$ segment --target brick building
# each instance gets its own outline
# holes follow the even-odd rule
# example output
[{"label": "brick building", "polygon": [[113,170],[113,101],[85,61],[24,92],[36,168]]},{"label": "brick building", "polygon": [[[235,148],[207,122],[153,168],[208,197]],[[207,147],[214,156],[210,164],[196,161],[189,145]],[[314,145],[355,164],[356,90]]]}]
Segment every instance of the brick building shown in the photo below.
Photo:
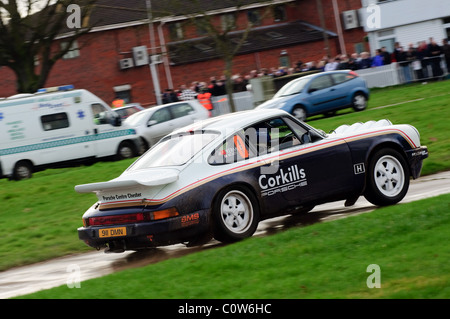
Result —
[{"label": "brick building", "polygon": [[[155,88],[149,63],[155,60],[154,68],[157,72],[160,91],[170,87],[177,88],[182,84],[189,84],[193,81],[209,81],[210,77],[223,75],[224,65],[207,36],[192,23],[186,24],[187,14],[196,10],[189,5],[192,1],[177,0],[184,6],[173,6],[183,14],[161,15],[161,6],[175,0],[99,0],[89,19],[95,25],[90,33],[79,38],[73,50],[56,63],[48,79],[46,86],[69,84],[89,90],[109,103],[118,95],[131,102],[139,102],[144,105],[156,104]],[[264,68],[278,67],[283,64],[289,66],[301,61],[305,62],[318,60],[328,53],[333,56],[339,53],[351,53],[368,49],[363,28],[359,26],[357,10],[361,8],[361,0],[275,0],[262,2],[251,0],[242,1],[245,5],[235,8],[235,1],[200,0],[204,12],[208,12],[217,22],[232,19],[236,26],[230,35],[238,38],[244,31],[243,27],[250,18],[254,25],[248,35],[247,40],[233,59],[233,73],[247,74],[252,70]],[[0,67],[0,97],[15,94],[15,76],[11,70]],[[151,5],[154,23],[150,28],[147,6]],[[63,45],[64,39],[63,35],[55,45]],[[269,5],[272,14],[264,14]],[[325,43],[328,38],[328,49]]]}]

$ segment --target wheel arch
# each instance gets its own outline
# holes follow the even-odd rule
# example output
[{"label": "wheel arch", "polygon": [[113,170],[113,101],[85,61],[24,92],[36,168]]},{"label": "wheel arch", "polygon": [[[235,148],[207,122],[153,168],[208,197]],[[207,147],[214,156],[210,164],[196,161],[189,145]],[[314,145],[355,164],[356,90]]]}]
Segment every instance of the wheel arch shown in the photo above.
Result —
[{"label": "wheel arch", "polygon": [[369,164],[369,162],[372,156],[381,149],[386,148],[391,148],[397,151],[403,156],[406,161],[407,157],[405,152],[402,146],[396,142],[394,141],[383,141],[383,142],[373,145],[370,150],[367,154],[366,159],[366,164]]},{"label": "wheel arch", "polygon": [[[384,142],[374,145],[367,154],[365,161],[366,168],[367,167],[369,167],[371,159],[372,159],[373,155],[377,153],[380,150],[385,148],[389,148],[393,149],[402,155],[407,164],[408,162],[409,164],[407,156],[404,149],[400,144],[395,141],[384,141]],[[412,173],[410,165],[408,165],[408,169],[411,176]],[[365,189],[366,187],[366,182],[364,188]]]}]

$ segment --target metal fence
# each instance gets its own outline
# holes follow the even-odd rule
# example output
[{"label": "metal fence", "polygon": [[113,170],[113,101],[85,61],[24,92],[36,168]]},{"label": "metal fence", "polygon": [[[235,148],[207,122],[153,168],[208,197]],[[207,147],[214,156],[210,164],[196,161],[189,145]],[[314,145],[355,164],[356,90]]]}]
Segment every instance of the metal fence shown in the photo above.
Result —
[{"label": "metal fence", "polygon": [[[404,62],[395,62],[388,65],[364,69],[356,70],[359,76],[365,79],[369,88],[383,87],[442,78],[448,77],[450,72],[443,55],[436,57]],[[233,93],[233,98],[237,111],[249,110],[254,108],[257,105],[268,99],[275,93],[274,84],[267,85],[267,80],[274,82],[270,77],[251,79],[252,91],[248,91]],[[231,111],[229,104],[227,95],[215,96],[211,98],[214,108],[211,115],[215,116],[228,113]]]},{"label": "metal fence", "polygon": [[[253,93],[250,91],[245,91],[241,92],[233,93],[233,98],[235,105],[236,111],[240,111],[249,110],[254,108]],[[231,111],[227,95],[220,96],[213,96],[211,99],[214,108],[212,111],[212,115],[215,116],[230,113]]]},{"label": "metal fence", "polygon": [[355,71],[366,80],[369,88],[390,86],[421,81],[425,81],[442,78],[446,77],[449,73],[448,67],[443,56],[425,58],[421,60],[417,60],[404,62],[395,62],[388,65],[365,69]]}]

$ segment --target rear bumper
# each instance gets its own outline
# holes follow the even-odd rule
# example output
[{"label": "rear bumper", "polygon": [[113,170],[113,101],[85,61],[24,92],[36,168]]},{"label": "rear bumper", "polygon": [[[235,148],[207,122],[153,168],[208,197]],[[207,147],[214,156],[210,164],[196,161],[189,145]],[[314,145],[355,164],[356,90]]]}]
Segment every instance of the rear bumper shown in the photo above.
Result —
[{"label": "rear bumper", "polygon": [[[105,226],[96,226],[82,227],[78,228],[78,233],[79,239],[84,241],[87,245],[98,249],[109,245],[109,249],[118,251],[142,249],[153,247],[175,244],[192,240],[208,230],[209,230],[209,210],[203,210],[191,214],[179,216],[162,220],[148,222],[128,224]],[[100,237],[100,232],[103,230],[117,229],[118,228],[124,229],[124,235],[105,237]]]},{"label": "rear bumper", "polygon": [[408,162],[410,166],[410,168],[411,176],[415,179],[419,177],[422,169],[423,161],[425,159],[429,156],[428,150],[426,146],[420,146],[420,147],[407,151],[406,152]]}]

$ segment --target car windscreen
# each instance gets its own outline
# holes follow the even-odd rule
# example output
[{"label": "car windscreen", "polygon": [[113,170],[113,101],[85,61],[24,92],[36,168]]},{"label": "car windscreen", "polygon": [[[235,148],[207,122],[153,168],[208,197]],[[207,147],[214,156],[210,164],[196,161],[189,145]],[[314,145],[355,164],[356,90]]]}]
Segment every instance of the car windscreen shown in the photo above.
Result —
[{"label": "car windscreen", "polygon": [[129,167],[129,171],[137,170],[145,168],[151,168],[167,166],[179,166],[184,164],[190,160],[195,155],[203,149],[207,145],[220,135],[218,132],[187,132],[185,133],[168,136],[163,139],[136,161],[133,165]]},{"label": "car windscreen", "polygon": [[274,98],[280,97],[287,96],[300,93],[303,89],[305,86],[310,80],[309,78],[300,78],[287,83],[287,84],[282,87],[274,96]]}]

